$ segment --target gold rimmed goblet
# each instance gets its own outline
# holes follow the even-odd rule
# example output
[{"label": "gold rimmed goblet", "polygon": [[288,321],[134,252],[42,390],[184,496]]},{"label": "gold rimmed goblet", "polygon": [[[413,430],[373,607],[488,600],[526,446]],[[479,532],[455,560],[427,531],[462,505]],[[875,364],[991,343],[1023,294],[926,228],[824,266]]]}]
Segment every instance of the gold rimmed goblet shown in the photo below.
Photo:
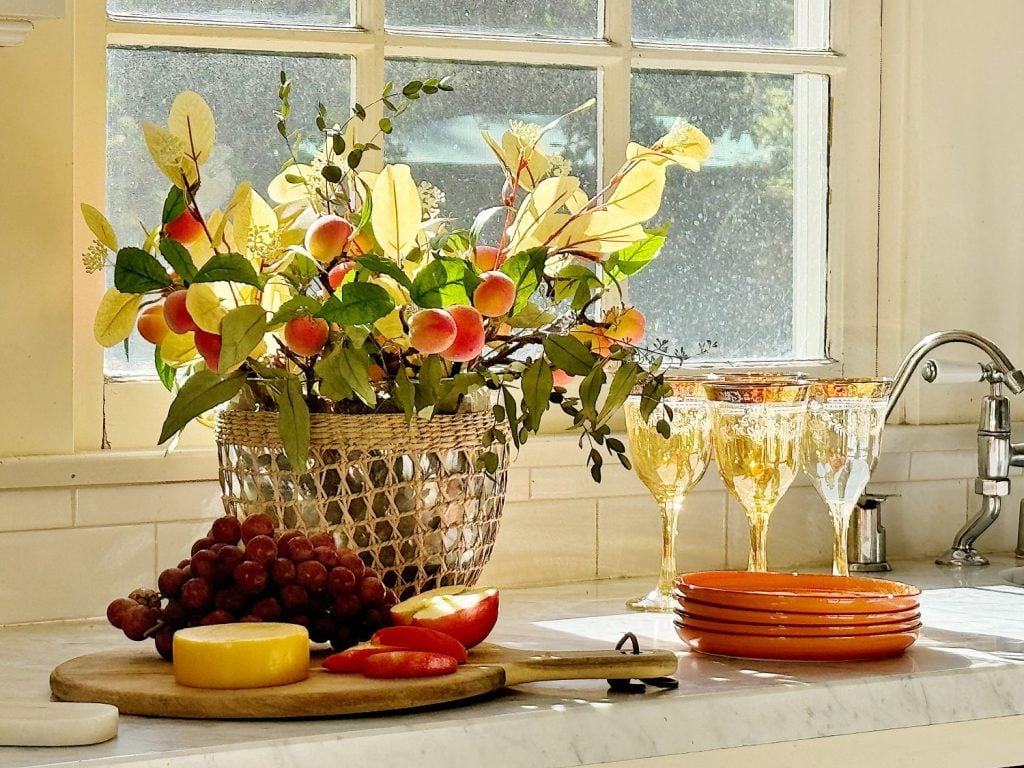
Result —
[{"label": "gold rimmed goblet", "polygon": [[[666,382],[673,392],[647,415],[642,394],[633,394],[627,400],[624,407],[633,469],[654,497],[660,509],[662,528],[662,554],[658,584],[647,595],[627,601],[626,605],[632,610],[666,612],[673,610],[672,583],[677,573],[675,552],[676,530],[685,496],[702,477],[709,463],[711,423],[707,400],[700,379],[674,379]],[[663,420],[669,425],[667,437],[658,431],[657,424]]]},{"label": "gold rimmed goblet", "polygon": [[804,471],[829,509],[834,528],[833,574],[849,576],[847,541],[850,518],[859,498],[864,491],[879,455],[882,435],[893,380],[884,378],[846,378],[815,381],[810,385],[808,407],[801,458]]},{"label": "gold rimmed goblet", "polygon": [[809,384],[806,379],[765,374],[732,374],[720,380],[707,382],[703,385],[711,407],[714,451],[718,468],[727,489],[743,508],[747,517],[750,539],[749,571],[767,572],[766,549],[766,533],[770,516],[778,501],[789,487],[799,470],[801,441],[803,434]]}]

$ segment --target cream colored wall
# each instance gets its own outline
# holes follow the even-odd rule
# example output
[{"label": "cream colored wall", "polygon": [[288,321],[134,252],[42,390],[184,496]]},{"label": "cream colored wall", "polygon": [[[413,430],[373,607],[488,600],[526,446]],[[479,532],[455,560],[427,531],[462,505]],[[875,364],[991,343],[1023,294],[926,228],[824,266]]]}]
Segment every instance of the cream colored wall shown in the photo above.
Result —
[{"label": "cream colored wall", "polygon": [[[70,19],[40,23],[22,47],[0,50],[0,81],[6,90],[0,136],[5,183],[0,186],[0,261],[5,268],[0,294],[7,368],[0,381],[5,417],[0,443],[0,623],[96,615],[109,597],[151,582],[219,512],[213,451],[195,448],[166,457],[139,439],[138,421],[155,435],[160,405],[123,407],[109,427],[117,453],[97,452],[100,420],[99,354],[88,338],[98,283],[82,280],[77,255],[84,238],[71,197],[73,171],[81,188],[102,189],[102,160],[90,151],[102,120],[73,121],[73,78],[91,77],[102,64],[101,51],[78,49]],[[1015,38],[1024,25],[1024,3],[1014,0],[978,0],[966,16],[954,0],[885,0],[878,358],[880,372],[891,373],[903,352],[925,332],[960,325],[987,333],[1023,360],[1016,295],[1022,205],[1016,149],[1024,99],[1016,84],[1023,60]],[[572,439],[551,436],[530,443],[513,470],[507,516],[485,579],[507,585],[654,573],[658,534],[657,515],[645,490],[626,472],[612,468],[605,486],[592,485]],[[895,558],[933,555],[945,548],[972,508],[973,436],[971,427],[891,428],[876,487],[904,494],[887,505],[890,551]],[[712,473],[702,483],[680,525],[681,569],[743,566],[745,522]],[[778,568],[829,558],[828,520],[806,483],[793,487],[773,520],[769,557]],[[931,390],[918,400],[916,384],[908,394],[908,420],[917,423],[975,420],[980,386]],[[1006,513],[981,543],[989,550],[1011,550],[1016,534],[1017,488]],[[875,256],[866,248],[844,266],[848,276]],[[874,351],[863,342],[845,352],[859,360]],[[122,390],[110,390],[115,405],[133,397]],[[201,446],[209,437],[198,433],[185,442]]]}]

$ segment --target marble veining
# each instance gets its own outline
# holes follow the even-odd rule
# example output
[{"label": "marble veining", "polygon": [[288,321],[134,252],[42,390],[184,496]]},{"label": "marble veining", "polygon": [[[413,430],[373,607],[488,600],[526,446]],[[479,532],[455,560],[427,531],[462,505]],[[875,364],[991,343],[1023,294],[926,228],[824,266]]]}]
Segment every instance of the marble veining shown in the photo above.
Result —
[{"label": "marble veining", "polygon": [[[893,576],[922,586],[923,636],[908,654],[879,662],[822,664],[742,661],[687,654],[666,616],[625,613],[622,601],[642,588],[643,580],[606,581],[502,592],[502,619],[493,640],[516,647],[560,650],[610,647],[625,630],[636,632],[645,646],[679,651],[679,690],[638,695],[609,694],[603,680],[532,684],[465,704],[395,715],[285,722],[228,722],[121,717],[119,738],[93,747],[36,749],[0,748],[0,768],[70,764],[182,768],[225,766],[307,766],[314,763],[370,764],[374,761],[432,767],[467,765],[555,768],[1024,713],[1024,589],[1004,583],[998,576],[1012,561],[1006,557],[990,568],[958,574],[926,564],[905,564]],[[126,642],[101,621],[16,626],[0,629],[0,679],[6,699],[46,700],[48,671],[63,659]]]}]

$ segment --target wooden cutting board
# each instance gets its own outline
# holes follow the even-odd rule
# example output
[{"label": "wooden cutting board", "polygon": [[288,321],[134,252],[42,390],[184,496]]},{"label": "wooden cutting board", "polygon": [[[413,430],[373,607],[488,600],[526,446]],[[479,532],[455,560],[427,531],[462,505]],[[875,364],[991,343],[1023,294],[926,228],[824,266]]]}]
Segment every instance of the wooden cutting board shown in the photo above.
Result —
[{"label": "wooden cutting board", "polygon": [[234,719],[302,718],[392,711],[463,700],[508,686],[550,680],[657,677],[675,674],[678,661],[671,651],[652,651],[635,655],[612,651],[541,652],[516,650],[484,643],[471,651],[469,662],[453,674],[439,677],[401,680],[373,680],[357,674],[329,674],[319,667],[325,655],[313,657],[309,679],[295,684],[247,690],[216,690],[189,688],[175,683],[171,664],[160,659],[149,646],[89,654],[67,661],[53,670],[49,680],[54,697],[65,701],[96,702],[114,705],[124,714],[181,718]]}]

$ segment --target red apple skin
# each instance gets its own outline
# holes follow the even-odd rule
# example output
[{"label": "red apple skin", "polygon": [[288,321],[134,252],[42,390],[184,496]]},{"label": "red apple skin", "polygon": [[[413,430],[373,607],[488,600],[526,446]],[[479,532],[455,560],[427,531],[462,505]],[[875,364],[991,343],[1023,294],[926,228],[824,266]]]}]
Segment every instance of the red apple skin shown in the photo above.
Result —
[{"label": "red apple skin", "polygon": [[467,658],[466,648],[456,639],[450,635],[430,628],[415,626],[391,626],[379,630],[370,638],[370,644],[376,646],[396,646],[402,649],[440,654],[452,657],[459,663],[464,663]]},{"label": "red apple skin", "polygon": [[455,341],[457,334],[457,325],[451,314],[443,309],[430,308],[420,310],[413,315],[409,321],[409,330],[410,344],[423,354],[427,354],[443,352]]},{"label": "red apple skin", "polygon": [[[468,649],[473,647],[485,640],[496,624],[499,612],[499,591],[495,588],[487,588],[477,593],[481,595],[479,601],[460,610],[440,616],[428,617],[422,616],[423,608],[413,612],[403,609],[403,604],[399,603],[391,609],[391,618],[395,626],[418,626],[433,629],[452,636]],[[477,590],[466,590],[462,595],[471,594]],[[406,602],[411,603],[419,598],[415,597]]]},{"label": "red apple skin", "polygon": [[219,335],[206,332],[198,328],[195,332],[194,341],[196,349],[204,359],[209,369],[215,372],[220,372],[219,367],[219,360],[223,338]]},{"label": "red apple skin", "polygon": [[342,652],[333,654],[323,661],[322,666],[326,671],[333,673],[361,673],[368,658],[378,654],[405,650],[395,646],[383,646],[359,645],[348,649]]},{"label": "red apple skin", "polygon": [[377,654],[366,659],[362,672],[366,677],[384,679],[430,677],[451,674],[457,671],[458,663],[455,658],[441,654],[429,652],[404,650]]},{"label": "red apple skin", "polygon": [[441,352],[442,357],[452,362],[467,362],[477,357],[483,349],[485,341],[485,331],[481,313],[473,307],[462,305],[449,307],[447,310],[454,320],[457,328],[455,339],[449,347]]},{"label": "red apple skin", "polygon": [[341,285],[345,277],[355,266],[355,261],[347,261],[339,264],[332,268],[328,274],[328,280],[332,289],[335,290]]}]

